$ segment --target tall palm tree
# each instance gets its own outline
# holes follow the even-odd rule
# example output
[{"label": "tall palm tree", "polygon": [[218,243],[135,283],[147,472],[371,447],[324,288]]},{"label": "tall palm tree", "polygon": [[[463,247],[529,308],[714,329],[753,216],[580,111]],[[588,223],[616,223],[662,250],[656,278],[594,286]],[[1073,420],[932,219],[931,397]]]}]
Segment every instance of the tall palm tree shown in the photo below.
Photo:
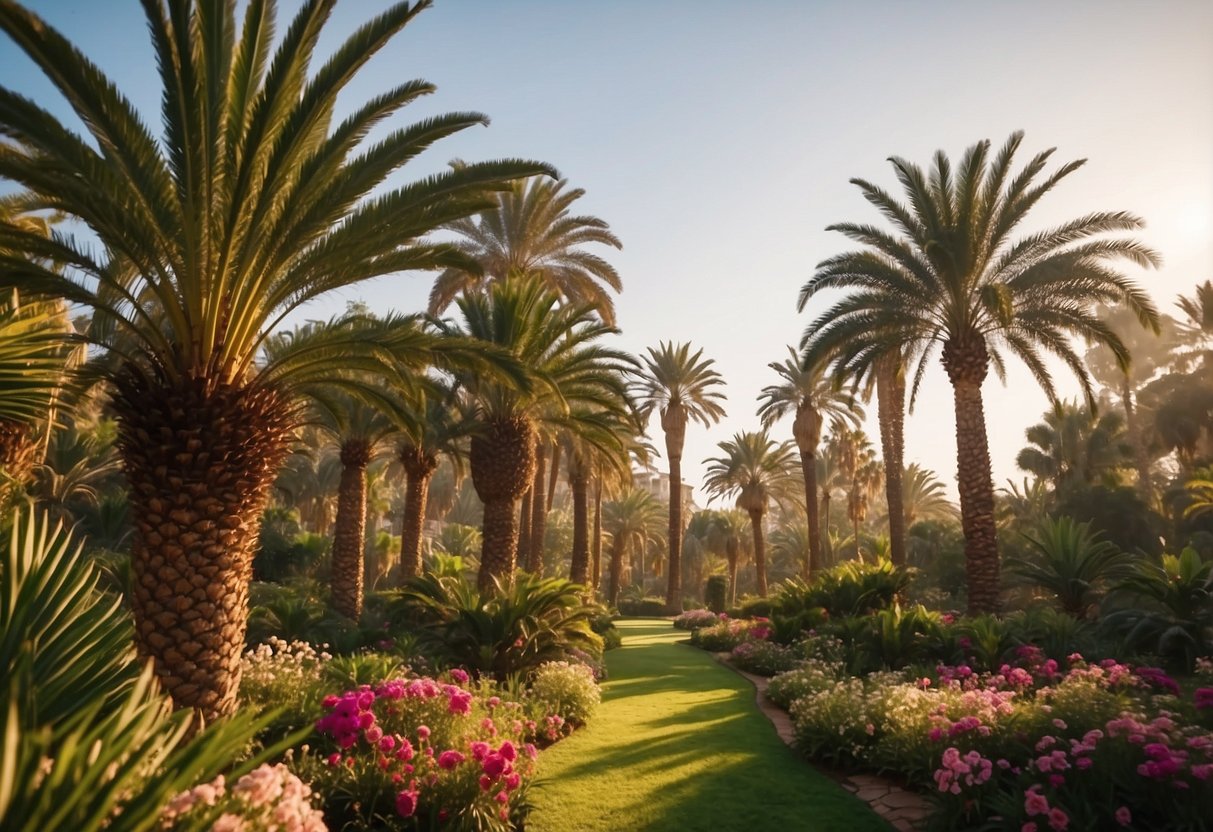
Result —
[{"label": "tall palm tree", "polygon": [[610,409],[589,410],[574,414],[569,429],[563,432],[563,441],[566,446],[567,472],[572,500],[573,518],[573,539],[570,563],[570,580],[578,584],[589,585],[591,562],[589,516],[589,491],[591,475],[595,469],[607,469],[615,479],[630,477],[630,453],[632,438],[640,432],[637,415],[630,400],[623,399]]},{"label": "tall palm tree", "polygon": [[850,490],[848,494],[847,513],[852,524],[856,559],[862,559],[860,530],[868,515],[870,500],[879,488],[884,479],[884,465],[870,453],[853,471]]},{"label": "tall palm tree", "polygon": [[[277,38],[274,2],[249,2],[241,25],[234,2],[149,2],[144,3],[161,85],[163,137],[159,140],[113,83],[54,28],[16,3],[0,3],[0,27],[57,87],[88,131],[81,137],[30,100],[0,88],[0,131],[23,148],[0,155],[0,174],[35,194],[47,208],[83,222],[99,244],[86,246],[64,236],[46,238],[0,221],[0,250],[22,251],[26,257],[0,256],[0,286],[16,284],[93,309],[93,338],[114,356],[109,371],[120,428],[119,448],[131,489],[133,606],[139,650],[154,659],[157,676],[178,706],[193,707],[209,720],[235,708],[247,615],[250,568],[263,506],[301,415],[293,392],[299,380],[371,352],[367,338],[340,334],[282,362],[260,362],[260,346],[282,318],[309,300],[367,279],[415,269],[476,268],[451,245],[423,241],[424,234],[491,205],[490,193],[521,177],[553,172],[537,162],[507,161],[470,164],[395,187],[379,187],[415,156],[444,137],[487,122],[479,113],[439,115],[390,133],[371,148],[363,144],[372,129],[435,87],[422,81],[404,81],[334,122],[337,97],[363,66],[430,3],[395,3],[349,36],[316,71],[310,66],[335,0],[308,0]],[[62,273],[36,264],[37,259],[62,265]]]},{"label": "tall palm tree", "polygon": [[603,508],[603,528],[611,537],[607,600],[612,606],[617,604],[623,576],[623,563],[630,549],[639,549],[642,553],[651,537],[656,533],[661,520],[661,505],[647,490],[632,488],[617,499],[606,502]]},{"label": "tall palm tree", "polygon": [[488,590],[496,579],[512,579],[518,546],[517,500],[534,481],[537,425],[566,426],[578,409],[610,408],[626,397],[626,378],[635,366],[634,359],[620,351],[604,346],[599,339],[615,331],[601,322],[589,307],[564,305],[535,278],[493,283],[485,293],[466,294],[458,300],[463,325],[443,324],[447,332],[464,335],[506,352],[533,375],[532,389],[522,390],[485,374],[454,371],[457,378],[473,400],[477,427],[470,444],[470,467],[473,484],[484,505],[483,546],[479,577],[480,588]]},{"label": "tall palm tree", "polygon": [[831,543],[830,518],[833,496],[836,491],[845,490],[849,481],[842,464],[844,457],[844,442],[848,428],[845,424],[835,422],[831,427],[831,431],[823,443],[822,450],[817,456],[816,477],[819,491],[823,561],[828,566],[835,562],[836,554]]},{"label": "tall palm tree", "polygon": [[810,551],[810,558],[805,562],[803,578],[807,579],[825,567],[817,498],[817,452],[826,418],[857,427],[864,417],[862,408],[850,393],[843,391],[826,372],[825,364],[802,365],[794,348],[789,346],[790,357],[783,362],[772,362],[768,366],[780,376],[780,383],[765,387],[759,397],[760,403],[758,411],[764,428],[769,429],[777,420],[794,413],[793,434],[799,452],[804,488]]},{"label": "tall palm tree", "polygon": [[1028,428],[1025,434],[1030,444],[1020,451],[1015,462],[1021,469],[1050,482],[1055,492],[1074,484],[1092,485],[1096,483],[1117,484],[1118,474],[1130,465],[1132,451],[1125,434],[1124,421],[1117,413],[1109,411],[1097,412],[1073,402],[1066,402],[1046,413],[1042,422]]},{"label": "tall palm tree", "polygon": [[511,189],[498,193],[495,204],[473,217],[464,218],[447,225],[462,238],[455,245],[481,268],[473,270],[453,266],[438,276],[430,293],[429,313],[440,314],[462,292],[521,275],[538,275],[550,290],[569,303],[592,306],[606,324],[615,325],[614,305],[601,284],[619,293],[623,283],[614,267],[597,255],[583,250],[582,245],[596,243],[619,249],[623,247],[606,222],[594,216],[569,214],[573,203],[584,195],[584,189],[565,190],[566,181],[537,178],[516,182]]},{"label": "tall palm tree", "polygon": [[1137,240],[1100,235],[1142,228],[1142,220],[1125,212],[1096,212],[1014,241],[1011,235],[1036,202],[1084,162],[1070,162],[1039,179],[1053,151],[1038,154],[1016,173],[1011,168],[1023,134],[1015,132],[991,160],[988,140],[968,148],[955,173],[946,154],[937,151],[929,174],[901,157],[890,160],[909,203],[903,204],[876,185],[860,179],[852,180],[895,229],[894,233],[871,225],[846,223],[830,226],[864,247],[825,260],[801,290],[800,309],[821,290],[842,288],[852,290],[811,323],[803,341],[806,362],[832,356],[834,370],[844,377],[862,377],[881,359],[899,350],[915,366],[913,392],[938,347],[954,394],[959,486],[966,555],[969,607],[972,612],[990,611],[998,606],[999,561],[989,449],[981,387],[991,366],[1002,377],[1006,351],[1022,359],[1051,400],[1056,400],[1052,378],[1042,354],[1056,356],[1076,374],[1088,399],[1092,398],[1089,375],[1075,351],[1071,336],[1108,345],[1125,366],[1130,357],[1118,338],[1093,310],[1098,303],[1128,305],[1142,324],[1157,329],[1158,313],[1139,287],[1108,264],[1122,258],[1144,267],[1156,265],[1159,257]]},{"label": "tall palm tree", "polygon": [[884,463],[883,476],[889,524],[890,559],[895,566],[904,566],[906,562],[906,538],[907,528],[904,522],[904,510],[901,504],[903,490],[902,483],[904,472],[904,426],[906,385],[904,360],[899,351],[892,351],[874,365],[874,385],[877,398],[879,435]]},{"label": "tall palm tree", "polygon": [[648,347],[648,356],[644,357],[645,372],[636,389],[637,397],[642,405],[645,421],[655,408],[660,414],[669,466],[670,487],[668,549],[670,556],[666,597],[667,611],[674,615],[680,612],[682,603],[681,568],[682,514],[681,462],[688,420],[696,420],[707,428],[726,414],[721,404],[726,397],[718,388],[725,381],[712,366],[715,361],[702,358],[702,348],[691,355],[691,345],[660,342],[658,349]]},{"label": "tall palm tree", "polygon": [[768,589],[767,582],[763,520],[771,502],[782,499],[789,493],[793,480],[793,444],[787,441],[778,443],[771,439],[765,429],[760,432],[746,432],[735,434],[732,439],[717,444],[724,455],[704,460],[708,467],[705,475],[704,486],[708,494],[722,497],[735,495],[737,508],[746,511],[750,519],[753,539],[758,594],[765,597]]},{"label": "tall palm tree", "polygon": [[1185,315],[1179,326],[1179,339],[1184,348],[1179,354],[1181,365],[1187,366],[1197,357],[1201,358],[1206,366],[1213,366],[1213,281],[1206,280],[1203,284],[1198,284],[1191,296],[1180,295],[1175,304]]}]

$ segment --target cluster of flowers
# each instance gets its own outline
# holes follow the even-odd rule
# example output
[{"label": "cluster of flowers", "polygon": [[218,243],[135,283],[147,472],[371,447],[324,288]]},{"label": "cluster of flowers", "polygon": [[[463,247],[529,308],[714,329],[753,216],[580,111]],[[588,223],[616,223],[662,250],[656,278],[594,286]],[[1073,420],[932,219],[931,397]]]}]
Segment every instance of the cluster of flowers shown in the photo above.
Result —
[{"label": "cluster of flowers", "polygon": [[561,720],[557,725],[549,724],[549,728],[563,729],[568,724],[585,724],[592,716],[600,702],[601,694],[592,669],[583,663],[559,662],[545,662],[538,668],[532,681],[531,692],[532,698],[543,704],[550,712],[545,721],[555,722],[552,717]]},{"label": "cluster of flowers", "polygon": [[204,824],[214,832],[326,832],[327,828],[321,811],[312,805],[312,790],[283,764],[271,765],[266,764],[239,778],[229,790],[222,774],[209,783],[200,785],[174,796],[162,812],[159,821],[161,830],[179,827],[203,828]]},{"label": "cluster of flowers", "polygon": [[714,625],[727,616],[719,615],[709,610],[703,609],[685,611],[674,619],[673,626],[678,629],[687,630],[693,630]]},{"label": "cluster of flowers", "polygon": [[764,639],[770,634],[769,623],[766,619],[732,619],[722,616],[718,623],[693,630],[691,640],[693,645],[712,652],[730,652],[739,644],[747,640]]},{"label": "cluster of flowers", "polygon": [[800,664],[800,656],[794,648],[763,640],[747,640],[737,645],[731,652],[730,661],[742,670],[764,676],[772,676],[792,669]]},{"label": "cluster of flowers", "polygon": [[425,823],[458,826],[476,817],[478,828],[507,830],[533,770],[537,751],[532,739],[557,739],[566,725],[559,713],[530,719],[523,705],[488,694],[489,688],[471,689],[465,671],[452,670],[448,682],[432,678],[396,679],[326,697],[316,729],[335,746],[324,759],[318,776],[336,792],[352,796],[351,803],[367,807],[390,806],[405,828],[417,817]]}]

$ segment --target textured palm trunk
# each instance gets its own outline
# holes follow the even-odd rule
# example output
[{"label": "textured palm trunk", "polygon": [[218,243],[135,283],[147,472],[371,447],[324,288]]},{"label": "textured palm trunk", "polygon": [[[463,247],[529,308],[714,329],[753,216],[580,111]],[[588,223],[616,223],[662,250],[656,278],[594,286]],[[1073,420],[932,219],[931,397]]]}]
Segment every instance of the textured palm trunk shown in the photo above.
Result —
[{"label": "textured palm trunk", "polygon": [[131,603],[139,652],[152,659],[158,679],[177,707],[194,709],[207,722],[235,711],[248,613],[248,589],[260,528],[260,519],[292,433],[291,411],[281,397],[267,387],[253,390],[205,378],[170,380],[128,372],[116,383],[113,407],[119,419],[117,444],[130,489],[129,498],[134,530],[131,547]]},{"label": "textured palm trunk", "polygon": [[398,456],[406,475],[405,505],[402,518],[401,557],[398,572],[399,584],[420,574],[423,531],[427,507],[430,481],[437,468],[437,457],[413,445],[405,445],[399,449]]},{"label": "textured palm trunk", "polygon": [[591,576],[592,586],[595,590],[600,586],[601,576],[602,530],[602,506],[603,492],[601,478],[595,478],[595,506],[592,539],[592,559]]},{"label": "textured palm trunk", "polygon": [[530,557],[532,537],[531,532],[533,487],[529,487],[522,496],[520,500],[518,557],[519,561],[525,563]]},{"label": "textured palm trunk", "polygon": [[366,469],[370,459],[370,445],[363,438],[343,442],[340,453],[342,471],[339,488],[332,552],[331,584],[333,608],[340,614],[355,621],[361,617],[364,589],[364,551],[366,523]]},{"label": "textured palm trunk", "polygon": [[1135,464],[1138,476],[1137,484],[1139,495],[1148,502],[1151,494],[1152,486],[1147,450],[1137,417],[1137,413],[1133,398],[1133,393],[1128,376],[1124,375],[1122,379],[1121,396],[1126,415],[1125,423],[1133,448]]},{"label": "textured palm trunk", "polygon": [[623,546],[624,537],[617,536],[612,539],[610,554],[608,589],[608,603],[613,606],[617,606],[622,576]]},{"label": "textured palm trunk", "polygon": [[728,565],[729,577],[729,603],[731,607],[736,601],[737,581],[737,577],[740,554],[740,549],[738,541],[735,537],[730,536],[726,542],[726,557]]},{"label": "textured palm trunk", "polygon": [[662,415],[662,420],[669,463],[669,491],[668,568],[666,606],[666,613],[676,615],[682,612],[681,555],[682,535],[681,460],[685,439],[687,417],[683,408],[671,405]]},{"label": "textured palm trunk", "polygon": [[547,450],[548,446],[546,442],[539,442],[536,451],[536,465],[533,484],[531,491],[531,522],[530,527],[531,543],[525,563],[525,570],[535,575],[541,574],[543,570],[543,560],[545,545],[547,511],[546,506],[546,490],[547,480],[546,476]]},{"label": "textured palm trunk", "polygon": [[0,419],[0,509],[7,507],[9,503],[28,480],[37,458],[38,446],[33,437],[33,428],[29,423]]},{"label": "textured palm trunk", "polygon": [[481,559],[478,581],[479,588],[486,591],[493,588],[494,578],[504,583],[512,581],[518,545],[517,501],[534,478],[536,433],[533,424],[523,416],[491,420],[483,432],[471,438],[470,465],[473,484],[484,506]]},{"label": "textured palm trunk", "polygon": [[570,564],[570,580],[574,583],[585,585],[589,584],[588,576],[590,563],[589,554],[588,504],[589,474],[587,467],[578,453],[570,455],[569,474],[573,513],[573,537]]},{"label": "textured palm trunk", "polygon": [[969,614],[978,614],[997,611],[999,605],[1000,567],[994,511],[993,485],[981,388],[988,369],[989,357],[984,343],[978,336],[963,340],[947,342],[942,352],[943,363],[953,387],[955,405],[959,495],[964,535]]},{"label": "textured palm trunk", "polygon": [[765,551],[765,537],[762,525],[764,511],[752,509],[748,511],[750,519],[753,541],[758,595],[766,598],[768,591]]},{"label": "textured palm trunk", "polygon": [[793,434],[799,451],[805,490],[806,513],[809,535],[810,556],[805,565],[803,576],[806,581],[823,568],[823,549],[821,539],[821,528],[816,497],[817,491],[816,451],[820,441],[823,419],[810,400],[806,398],[799,403],[793,426]]},{"label": "textured palm trunk", "polygon": [[821,532],[822,552],[827,564],[833,565],[834,561],[833,549],[830,543],[829,534],[829,524],[831,500],[829,492],[829,489],[822,489],[821,504],[821,517],[822,523]]},{"label": "textured palm trunk", "polygon": [[554,502],[555,494],[559,480],[560,464],[562,453],[562,446],[557,442],[552,444],[552,452],[545,506],[545,511],[550,513]]},{"label": "textured palm trunk", "polygon": [[902,480],[904,469],[904,432],[905,382],[901,360],[899,355],[881,361],[878,367],[876,379],[879,429],[883,455],[885,463],[885,490],[889,521],[890,557],[895,566],[904,566],[906,562],[906,528],[903,504]]}]

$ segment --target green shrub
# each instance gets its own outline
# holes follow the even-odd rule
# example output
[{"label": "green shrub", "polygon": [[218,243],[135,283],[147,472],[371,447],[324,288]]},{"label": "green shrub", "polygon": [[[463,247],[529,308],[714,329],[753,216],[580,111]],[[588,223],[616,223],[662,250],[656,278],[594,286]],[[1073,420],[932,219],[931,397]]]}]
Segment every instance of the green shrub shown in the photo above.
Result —
[{"label": "green shrub", "polygon": [[752,633],[757,628],[761,627],[765,628],[765,623],[755,621],[738,619],[726,619],[713,626],[700,628],[692,631],[691,641],[693,645],[711,652],[730,652],[739,644],[754,637]]},{"label": "green shrub", "polygon": [[1116,587],[1114,594],[1117,602],[1133,605],[1107,614],[1104,624],[1121,635],[1130,649],[1150,651],[1191,673],[1196,657],[1213,654],[1213,561],[1202,561],[1194,549],[1186,548],[1179,556],[1163,555],[1160,562],[1142,561],[1135,565],[1133,573]]},{"label": "green shrub", "polygon": [[585,725],[593,715],[600,701],[600,690],[595,681],[593,671],[583,664],[563,662],[549,662],[542,665],[536,670],[531,689],[531,696],[541,703],[549,713],[560,715],[565,721],[574,725]]},{"label": "green shrub", "polygon": [[712,575],[706,580],[704,594],[705,603],[708,609],[718,614],[725,611],[727,603],[728,579],[725,575]]},{"label": "green shrub", "polygon": [[743,619],[760,617],[767,618],[771,615],[774,605],[772,599],[764,597],[749,597],[743,599],[728,613],[730,617]]},{"label": "green shrub", "polygon": [[1043,590],[1053,597],[1064,612],[1077,618],[1086,617],[1110,584],[1125,577],[1131,558],[1091,529],[1090,523],[1079,523],[1065,516],[1045,519],[1035,533],[1022,535],[1030,548],[1023,557],[1007,559],[1007,572],[1022,584]]},{"label": "green shrub", "polygon": [[795,668],[801,662],[796,650],[786,646],[762,640],[746,640],[734,647],[730,654],[730,661],[740,669],[757,675],[769,677]]},{"label": "green shrub", "polygon": [[841,677],[843,669],[842,663],[815,660],[801,662],[799,667],[775,675],[770,681],[766,694],[769,699],[786,710],[790,708],[793,702],[809,695],[833,687]]},{"label": "green shrub", "polygon": [[911,573],[906,569],[895,567],[886,559],[873,564],[857,561],[847,561],[821,573],[808,585],[798,579],[788,580],[776,593],[780,613],[791,614],[808,608],[823,607],[831,618],[862,615],[889,607],[906,588],[911,578]]},{"label": "green shrub", "polygon": [[666,609],[665,599],[655,596],[647,596],[640,598],[621,598],[617,604],[621,615],[632,617],[664,617]]}]

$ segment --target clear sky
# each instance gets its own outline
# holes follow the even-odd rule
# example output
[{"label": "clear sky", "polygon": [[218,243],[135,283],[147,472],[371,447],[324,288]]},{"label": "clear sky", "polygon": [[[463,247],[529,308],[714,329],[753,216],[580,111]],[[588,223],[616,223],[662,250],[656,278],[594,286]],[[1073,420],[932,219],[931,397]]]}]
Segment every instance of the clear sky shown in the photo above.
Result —
[{"label": "clear sky", "polygon": [[[1021,158],[1055,145],[1057,160],[1090,159],[1034,211],[1026,231],[1095,210],[1131,210],[1148,220],[1143,239],[1165,256],[1162,270],[1135,274],[1165,312],[1180,293],[1213,276],[1213,4],[1206,0],[850,1],[617,0],[605,4],[552,0],[439,0],[367,67],[342,100],[349,108],[402,79],[420,77],[438,84],[438,93],[397,120],[397,125],[437,112],[472,109],[491,115],[493,125],[445,141],[404,172],[410,178],[441,168],[452,158],[530,157],[553,163],[572,184],[588,191],[577,207],[609,221],[625,248],[608,254],[626,283],[618,304],[623,346],[637,353],[661,340],[691,341],[715,359],[728,384],[730,418],[711,430],[689,429],[683,475],[698,488],[704,458],[734,432],[757,428],[756,395],[775,378],[766,365],[798,340],[815,307],[798,316],[795,296],[817,262],[849,247],[841,236],[823,231],[833,221],[879,219],[847,179],[859,176],[896,188],[887,157],[895,154],[925,164],[939,147],[955,157],[980,138],[999,144],[1016,128],[1027,131]],[[145,26],[136,0],[45,0],[31,4],[99,64],[156,126],[159,91]],[[985,389],[996,485],[1021,476],[1013,464],[1027,426],[1038,421],[1047,403],[1025,372],[1015,366],[1004,389],[991,377]],[[951,392],[941,369],[930,372],[907,426],[907,459],[932,467],[951,485],[955,469]],[[385,279],[308,310],[308,317],[326,317],[357,297],[380,309],[420,310],[429,289],[427,274]],[[66,107],[9,42],[0,37],[0,79],[68,118]],[[384,3],[345,0],[329,27],[325,51]]]}]

